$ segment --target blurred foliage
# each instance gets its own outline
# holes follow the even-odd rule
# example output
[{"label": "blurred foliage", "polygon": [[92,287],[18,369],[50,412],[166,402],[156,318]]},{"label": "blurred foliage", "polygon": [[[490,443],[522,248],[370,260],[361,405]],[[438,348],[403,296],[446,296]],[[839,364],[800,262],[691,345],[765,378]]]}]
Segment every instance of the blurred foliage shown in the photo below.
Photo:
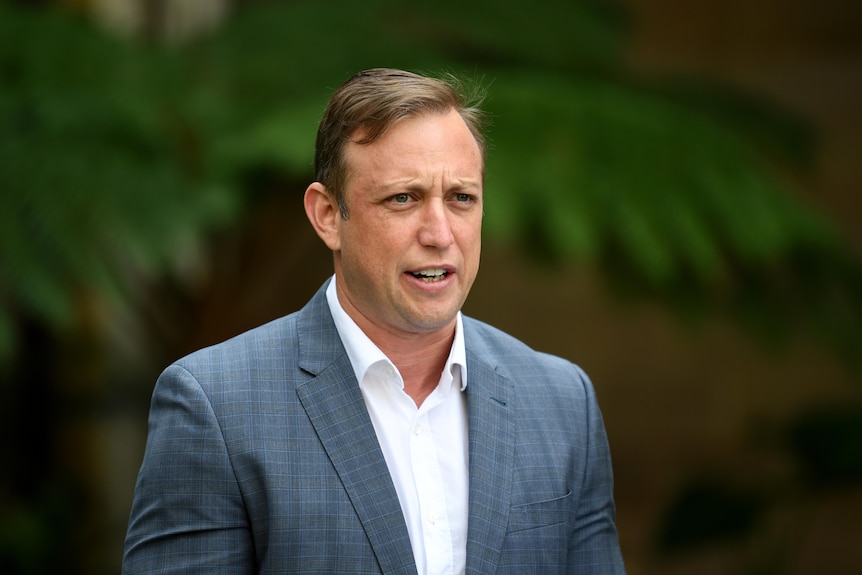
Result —
[{"label": "blurred foliage", "polygon": [[302,180],[310,177],[316,124],[330,92],[354,71],[380,65],[463,75],[488,86],[487,108],[491,117],[485,229],[491,238],[521,243],[545,261],[593,260],[626,293],[663,297],[675,310],[727,310],[777,335],[790,325],[818,331],[852,358],[858,357],[862,287],[859,262],[850,258],[828,222],[786,192],[786,174],[809,160],[812,139],[803,125],[770,106],[723,89],[691,81],[655,83],[636,77],[622,65],[627,19],[612,4],[595,0],[544,0],[525,8],[515,3],[445,1],[413,6],[386,0],[313,2],[297,0],[248,4],[212,36],[171,49],[110,38],[83,21],[55,9],[22,9],[0,4],[0,340],[7,357],[14,346],[17,320],[24,315],[59,327],[73,323],[80,295],[95,292],[121,305],[139,285],[179,270],[210,230],[236,222],[253,191],[251,175],[264,172]]},{"label": "blurred foliage", "polygon": [[[807,329],[825,338],[852,361],[861,358],[862,281],[860,266],[827,220],[795,198],[791,184],[811,162],[814,140],[805,125],[766,102],[693,80],[639,78],[623,65],[627,23],[624,12],[601,0],[541,0],[528,4],[483,1],[406,4],[389,0],[245,2],[214,34],[172,47],[110,36],[83,17],[45,2],[0,2],[0,362],[8,394],[0,410],[5,431],[2,446],[13,462],[0,487],[0,571],[17,573],[96,572],[76,565],[88,543],[109,539],[69,474],[85,450],[76,441],[64,459],[56,456],[80,405],[96,411],[127,393],[105,393],[107,363],[86,317],[94,304],[123,317],[148,314],[140,300],[147,287],[193,274],[215,231],[236,228],[260,199],[266,181],[301,182],[311,178],[316,127],[330,92],[352,73],[368,67],[391,66],[432,73],[451,72],[486,86],[490,149],[485,224],[489,239],[525,246],[539,261],[553,263],[594,262],[623,295],[660,298],[679,312],[731,312],[761,333],[776,335]],[[692,485],[675,501],[664,543],[674,549],[747,532],[764,512],[759,495],[708,482]],[[813,415],[792,428],[789,441],[813,485],[858,480],[859,413],[838,417]],[[689,533],[690,519],[706,516],[715,520]],[[73,337],[51,337],[64,329]]]},{"label": "blurred foliage", "polygon": [[194,140],[202,135],[187,101],[177,95],[183,84],[169,56],[106,37],[87,24],[51,10],[26,11],[0,4],[0,206],[0,346],[7,354],[14,341],[14,317],[29,314],[48,324],[64,327],[76,321],[75,310],[84,294],[92,290],[122,302],[137,277],[163,273],[184,247],[195,242],[203,229],[235,213],[236,194],[211,174],[202,170]]}]

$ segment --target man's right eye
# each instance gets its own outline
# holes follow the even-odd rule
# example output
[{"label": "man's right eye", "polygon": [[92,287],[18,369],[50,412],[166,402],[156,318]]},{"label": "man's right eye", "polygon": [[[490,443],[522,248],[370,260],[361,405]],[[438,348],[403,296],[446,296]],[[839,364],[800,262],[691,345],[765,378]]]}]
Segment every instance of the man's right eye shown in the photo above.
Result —
[{"label": "man's right eye", "polygon": [[395,195],[392,199],[396,203],[402,204],[408,202],[410,198],[408,194],[404,193],[403,193]]}]

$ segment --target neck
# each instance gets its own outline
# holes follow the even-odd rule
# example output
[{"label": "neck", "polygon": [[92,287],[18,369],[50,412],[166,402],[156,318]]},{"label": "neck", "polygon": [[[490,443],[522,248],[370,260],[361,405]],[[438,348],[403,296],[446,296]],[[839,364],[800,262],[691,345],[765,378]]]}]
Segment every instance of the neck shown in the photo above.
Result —
[{"label": "neck", "polygon": [[447,325],[432,331],[405,331],[385,328],[371,321],[338,292],[338,298],[342,308],[366,335],[392,362],[398,370],[404,382],[404,390],[419,407],[438,385],[442,371],[449,356],[454,339],[457,321],[454,317]]},{"label": "neck", "polygon": [[450,353],[455,334],[456,324],[454,319],[450,325],[436,331],[424,333],[393,334],[369,322],[363,317],[353,319],[369,338],[392,362],[398,370],[404,382],[404,390],[414,401],[418,407],[437,387],[440,377]]},{"label": "neck", "polygon": [[440,377],[450,353],[453,340],[455,327],[453,322],[452,327],[428,334],[423,334],[422,340],[410,341],[402,339],[397,339],[391,342],[381,342],[372,337],[372,340],[396,366],[404,380],[404,390],[414,401],[418,407],[432,393],[439,383]]}]

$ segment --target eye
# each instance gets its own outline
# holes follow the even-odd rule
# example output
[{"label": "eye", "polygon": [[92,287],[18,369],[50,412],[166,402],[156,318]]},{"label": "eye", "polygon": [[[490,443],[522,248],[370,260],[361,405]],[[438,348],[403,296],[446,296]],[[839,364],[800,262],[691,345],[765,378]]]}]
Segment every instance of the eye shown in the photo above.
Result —
[{"label": "eye", "polygon": [[475,194],[466,192],[455,192],[451,194],[450,199],[453,203],[459,207],[464,208],[472,207],[480,202],[479,198]]},{"label": "eye", "polygon": [[409,195],[405,193],[400,193],[392,197],[392,200],[394,203],[401,204],[407,203],[410,199]]}]

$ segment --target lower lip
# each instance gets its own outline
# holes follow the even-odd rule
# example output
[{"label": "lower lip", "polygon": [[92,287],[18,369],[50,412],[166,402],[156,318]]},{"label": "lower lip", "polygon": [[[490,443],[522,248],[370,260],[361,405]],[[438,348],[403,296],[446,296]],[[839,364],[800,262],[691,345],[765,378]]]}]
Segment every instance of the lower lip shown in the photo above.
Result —
[{"label": "lower lip", "polygon": [[453,283],[455,274],[450,272],[446,274],[443,278],[435,281],[427,281],[416,277],[409,273],[404,274],[413,287],[426,292],[439,292],[449,287]]}]

